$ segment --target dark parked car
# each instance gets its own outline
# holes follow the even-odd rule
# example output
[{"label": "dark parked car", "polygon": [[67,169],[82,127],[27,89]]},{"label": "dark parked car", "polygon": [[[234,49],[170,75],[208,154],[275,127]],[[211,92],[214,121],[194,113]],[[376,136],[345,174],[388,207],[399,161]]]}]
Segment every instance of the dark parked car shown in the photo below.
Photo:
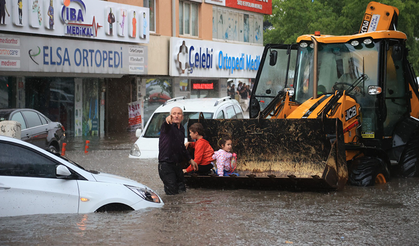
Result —
[{"label": "dark parked car", "polygon": [[64,127],[61,123],[52,121],[47,117],[41,113],[35,110],[31,109],[19,109],[13,108],[15,109],[0,109],[0,121],[10,120],[19,122],[21,125],[21,139],[28,142],[33,144],[39,147],[50,151],[54,153],[60,153],[62,144],[65,138],[65,131]]}]

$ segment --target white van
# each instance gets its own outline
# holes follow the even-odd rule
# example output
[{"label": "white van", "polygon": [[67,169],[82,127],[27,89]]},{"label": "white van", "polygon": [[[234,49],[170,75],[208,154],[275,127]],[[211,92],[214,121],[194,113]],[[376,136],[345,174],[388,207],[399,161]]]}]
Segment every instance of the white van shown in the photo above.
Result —
[{"label": "white van", "polygon": [[243,111],[237,100],[228,97],[220,98],[208,98],[186,99],[183,97],[179,98],[174,98],[167,101],[156,109],[148,121],[143,131],[137,128],[136,135],[138,138],[132,147],[128,158],[158,158],[158,146],[160,130],[161,126],[173,107],[181,107],[184,113],[184,119],[182,123],[185,128],[185,143],[187,140],[187,123],[189,119],[198,119],[201,112],[202,112],[205,119],[243,119]]}]

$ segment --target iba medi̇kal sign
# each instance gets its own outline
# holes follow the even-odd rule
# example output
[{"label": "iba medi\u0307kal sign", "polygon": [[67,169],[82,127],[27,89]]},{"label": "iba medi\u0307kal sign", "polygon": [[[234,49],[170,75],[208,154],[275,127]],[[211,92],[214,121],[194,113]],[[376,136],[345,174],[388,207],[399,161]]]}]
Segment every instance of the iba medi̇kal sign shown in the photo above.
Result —
[{"label": "iba medi\u0307kal sign", "polygon": [[96,0],[2,0],[0,3],[0,8],[4,15],[0,19],[0,29],[5,31],[65,37],[102,40],[121,42],[144,43],[149,43],[149,9],[147,8]]}]

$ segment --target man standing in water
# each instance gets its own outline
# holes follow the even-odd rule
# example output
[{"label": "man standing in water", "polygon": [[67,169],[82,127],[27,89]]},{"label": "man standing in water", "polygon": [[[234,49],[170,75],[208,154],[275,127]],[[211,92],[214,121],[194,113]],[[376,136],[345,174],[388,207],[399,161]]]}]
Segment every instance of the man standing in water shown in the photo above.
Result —
[{"label": "man standing in water", "polygon": [[164,190],[167,195],[173,195],[186,190],[181,163],[183,160],[187,160],[192,166],[194,170],[198,170],[198,165],[190,156],[184,145],[185,134],[185,130],[181,123],[184,117],[182,109],[178,107],[173,107],[170,114],[163,123],[161,127],[159,141],[159,157],[158,155],[159,162],[158,167],[159,175],[164,185]]}]

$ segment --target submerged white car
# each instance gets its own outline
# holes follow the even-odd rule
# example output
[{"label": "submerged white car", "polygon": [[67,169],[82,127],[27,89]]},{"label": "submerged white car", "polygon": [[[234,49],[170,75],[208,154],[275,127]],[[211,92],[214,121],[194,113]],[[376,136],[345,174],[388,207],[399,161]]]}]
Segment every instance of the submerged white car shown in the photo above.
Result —
[{"label": "submerged white car", "polygon": [[87,213],[107,211],[136,210],[151,207],[162,207],[164,203],[157,193],[146,186],[135,181],[115,175],[86,170],[79,165],[58,155],[49,152],[24,141],[0,135],[0,217],[36,214],[69,213]]},{"label": "submerged white car", "polygon": [[187,140],[187,123],[189,119],[198,119],[201,112],[205,119],[243,119],[243,111],[238,101],[229,97],[219,98],[207,98],[187,99],[183,98],[174,98],[167,101],[156,109],[148,121],[143,131],[137,128],[136,135],[138,138],[132,147],[128,158],[158,158],[158,145],[160,132],[160,128],[173,107],[181,107],[184,114],[184,118],[183,122],[185,130],[185,143]]}]

